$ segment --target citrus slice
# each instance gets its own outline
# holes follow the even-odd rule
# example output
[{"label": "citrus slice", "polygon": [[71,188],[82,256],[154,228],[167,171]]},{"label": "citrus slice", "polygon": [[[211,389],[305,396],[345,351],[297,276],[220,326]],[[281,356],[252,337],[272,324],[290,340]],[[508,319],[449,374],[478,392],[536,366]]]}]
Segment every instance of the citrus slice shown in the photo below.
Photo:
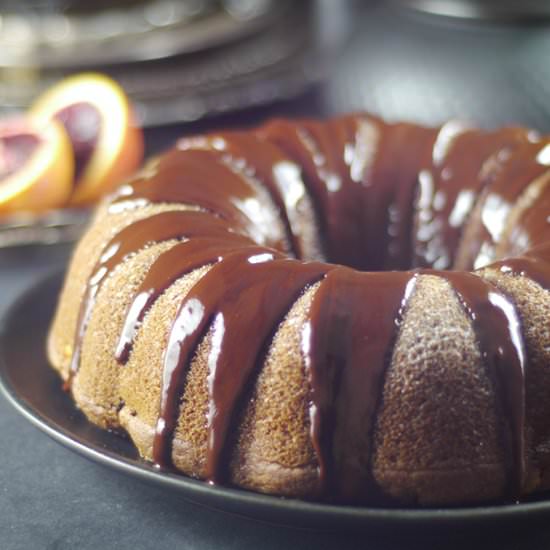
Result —
[{"label": "citrus slice", "polygon": [[0,214],[9,214],[19,211],[29,211],[38,212],[65,205],[71,193],[74,168],[70,140],[62,125],[54,121],[50,124],[38,126],[28,119],[19,118],[0,122]]},{"label": "citrus slice", "polygon": [[59,120],[64,126],[72,142],[75,165],[75,179],[70,204],[77,206],[93,202],[101,195],[110,190],[133,172],[141,164],[143,156],[143,137],[141,129],[137,126],[131,105],[124,91],[115,81],[104,75],[93,73],[83,73],[64,79],[45,92],[36,101],[30,109],[30,114],[38,123],[43,124],[53,119]]}]

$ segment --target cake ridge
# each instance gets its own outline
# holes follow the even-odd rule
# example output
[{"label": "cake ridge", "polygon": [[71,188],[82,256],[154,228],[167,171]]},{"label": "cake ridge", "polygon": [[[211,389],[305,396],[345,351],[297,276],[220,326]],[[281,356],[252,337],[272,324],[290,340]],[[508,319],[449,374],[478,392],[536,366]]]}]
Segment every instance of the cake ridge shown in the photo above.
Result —
[{"label": "cake ridge", "polygon": [[[310,409],[311,437],[319,463],[319,474],[322,494],[349,501],[371,500],[377,491],[371,467],[374,427],[386,369],[389,363],[401,316],[419,274],[412,272],[374,274],[366,285],[364,274],[340,266],[328,273],[314,296],[308,321],[302,330],[302,346],[309,383],[312,404]],[[363,300],[374,309],[367,314],[356,312],[352,306]]]},{"label": "cake ridge", "polygon": [[[306,287],[320,279],[332,267],[317,263],[292,264],[279,253],[259,248],[246,249],[229,252],[203,277],[194,286],[179,307],[172,325],[164,357],[160,412],[153,448],[155,461],[165,467],[171,464],[171,439],[175,428],[179,399],[184,379],[183,375],[206,331],[212,326],[214,331],[212,338],[215,342],[208,360],[210,369],[209,382],[208,447],[206,471],[209,481],[220,482],[225,478],[222,465],[230,421],[233,417],[242,391],[257,365],[257,360],[277,326]],[[247,301],[252,307],[257,319],[254,333],[245,330],[254,321],[242,309]],[[247,346],[241,346],[243,333],[248,337]],[[278,298],[268,305],[268,300],[275,291]],[[240,368],[231,370],[232,363],[238,364]],[[295,269],[289,270],[291,264]],[[223,284],[215,285],[221,280]]]},{"label": "cake ridge", "polygon": [[488,264],[495,260],[495,248],[509,220],[508,216],[517,199],[531,183],[548,171],[549,166],[538,161],[539,154],[546,146],[544,140],[532,141],[528,140],[509,152],[486,183],[479,195],[472,221],[466,229],[455,258],[454,269],[465,269],[478,268]]},{"label": "cake ridge", "polygon": [[525,276],[539,284],[545,290],[550,290],[550,243],[547,242],[536,246],[524,252],[522,255],[511,258],[505,258],[492,263],[489,267],[504,274],[519,276]]},{"label": "cake ridge", "polygon": [[[296,163],[300,166],[303,172],[303,180],[308,193],[313,201],[325,251],[325,255],[328,259],[337,258],[340,253],[342,261],[349,260],[351,264],[355,259],[347,257],[348,252],[347,247],[338,246],[338,236],[341,237],[340,242],[349,242],[349,236],[354,234],[356,228],[352,226],[348,217],[343,227],[338,224],[339,218],[338,213],[334,211],[334,201],[330,200],[332,195],[342,190],[341,182],[334,183],[334,192],[330,194],[326,179],[330,179],[332,167],[325,167],[327,160],[322,153],[320,146],[309,133],[310,128],[306,127],[307,121],[296,121],[274,120],[255,131],[261,139],[278,147]],[[312,146],[319,150],[320,156],[315,156],[312,152]],[[335,237],[332,233],[336,230],[339,235]]]},{"label": "cake ridge", "polygon": [[246,248],[251,250],[252,245],[200,236],[193,239],[188,239],[176,245],[159,255],[152,265],[133,297],[127,312],[115,353],[115,357],[119,363],[125,364],[128,360],[136,333],[143,319],[158,297],[176,280],[195,269],[220,261],[220,255],[229,250],[236,250],[236,246],[240,245],[240,249]]},{"label": "cake ridge", "polygon": [[[300,216],[296,209],[299,199],[296,195],[297,186],[305,187],[301,179],[299,168],[282,154],[279,148],[267,142],[260,141],[259,137],[253,133],[240,131],[215,133],[197,138],[181,138],[176,144],[177,150],[205,150],[215,152],[227,166],[235,172],[245,178],[256,179],[257,183],[265,187],[274,202],[280,216],[283,220],[294,257],[299,258],[304,258],[304,248],[296,220]],[[277,170],[283,163],[290,166],[286,166],[286,170]]]},{"label": "cake ridge", "polygon": [[117,233],[106,243],[101,252],[98,260],[87,283],[85,293],[81,303],[74,339],[73,350],[70,366],[70,372],[74,375],[78,370],[80,358],[80,344],[93,308],[97,294],[102,284],[114,269],[119,265],[129,256],[153,242],[158,242],[175,238],[179,239],[186,235],[190,237],[208,231],[208,235],[219,235],[225,233],[227,238],[236,238],[238,234],[232,234],[229,228],[221,222],[209,218],[207,224],[203,223],[205,214],[186,211],[168,211],[143,219],[138,220],[125,227]]},{"label": "cake ridge", "polygon": [[[441,269],[451,269],[464,228],[468,223],[469,216],[489,178],[483,168],[488,158],[496,156],[503,151],[512,152],[529,139],[530,132],[523,128],[509,127],[489,132],[466,126],[463,131],[456,134],[441,153],[436,163],[433,159],[426,168],[432,179],[431,196],[427,197],[418,196],[416,201],[427,203],[422,216],[416,216],[414,232],[418,235],[430,224],[433,228],[429,241],[416,239],[415,254],[413,265],[420,267],[432,266]],[[468,155],[468,162],[464,162],[465,153]]]},{"label": "cake ridge", "polygon": [[484,363],[490,374],[493,383],[498,385],[496,394],[504,414],[505,425],[509,433],[504,435],[503,439],[508,450],[507,462],[510,475],[510,484],[508,490],[511,497],[519,499],[526,475],[524,427],[525,423],[525,386],[526,354],[523,336],[520,329],[521,324],[514,302],[502,291],[494,285],[473,273],[463,272],[447,272],[441,275],[450,283],[460,302],[472,321]]},{"label": "cake ridge", "polygon": [[223,163],[214,150],[180,150],[173,148],[160,162],[151,180],[145,177],[124,186],[125,193],[114,197],[111,202],[112,206],[130,202],[180,204],[201,209],[225,220],[231,224],[234,231],[250,236],[256,243],[280,250],[287,250],[286,235],[280,233],[276,224],[263,226],[257,222],[261,219],[269,220],[273,219],[271,207],[261,204],[256,191],[246,180]]}]

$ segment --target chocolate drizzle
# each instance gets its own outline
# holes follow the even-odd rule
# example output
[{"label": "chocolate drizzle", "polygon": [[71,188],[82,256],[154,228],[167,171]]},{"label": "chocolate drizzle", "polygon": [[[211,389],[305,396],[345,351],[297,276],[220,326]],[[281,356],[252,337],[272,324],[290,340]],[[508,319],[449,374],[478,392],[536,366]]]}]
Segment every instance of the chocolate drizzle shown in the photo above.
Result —
[{"label": "chocolate drizzle", "polygon": [[520,145],[528,142],[529,132],[522,128],[507,128],[491,132],[487,132],[459,127],[441,150],[437,152],[437,146],[442,141],[436,140],[428,171],[424,173],[418,201],[422,205],[421,215],[416,217],[415,230],[417,237],[413,265],[421,267],[431,266],[441,269],[450,269],[463,229],[475,204],[478,195],[487,183],[488,175],[483,170],[487,159],[504,154],[508,155]]},{"label": "chocolate drizzle", "polygon": [[528,204],[516,218],[512,229],[506,233],[506,238],[498,245],[499,255],[518,255],[547,241],[547,233],[550,227],[550,195],[547,191],[550,187],[550,171],[546,171],[541,178],[539,178],[530,185],[525,194],[530,195]]},{"label": "chocolate drizzle", "polygon": [[123,364],[127,362],[136,333],[145,315],[161,294],[179,278],[195,269],[222,260],[220,254],[229,251],[233,251],[239,248],[239,239],[233,238],[224,240],[201,237],[197,237],[175,246],[159,256],[150,268],[135,294],[125,319],[115,354],[117,361]]},{"label": "chocolate drizzle", "polygon": [[527,251],[522,255],[517,257],[504,259],[493,263],[490,267],[505,274],[526,277],[537,283],[545,290],[550,290],[550,242],[548,242],[537,246]]},{"label": "chocolate drizzle", "polygon": [[233,171],[222,160],[217,152],[212,150],[183,150],[173,149],[160,160],[154,176],[143,178],[121,188],[122,193],[113,201],[113,206],[120,206],[126,203],[171,203],[191,205],[212,213],[230,223],[233,231],[247,235],[259,244],[275,248],[283,251],[287,250],[285,235],[278,233],[272,224],[261,222],[273,218],[271,209],[263,203],[247,180]]},{"label": "chocolate drizzle", "polygon": [[314,297],[308,320],[303,329],[302,345],[311,391],[310,415],[312,442],[318,458],[321,492],[349,502],[371,499],[377,494],[370,463],[376,410],[381,398],[385,371],[389,363],[401,317],[417,275],[411,272],[375,274],[360,273],[347,268],[337,268],[328,274]]},{"label": "chocolate drizzle", "polygon": [[196,236],[206,225],[210,235],[219,234],[232,238],[231,229],[222,221],[212,216],[205,218],[206,214],[198,212],[182,211],[160,213],[138,221],[124,228],[113,237],[104,248],[88,282],[81,304],[74,341],[70,370],[71,376],[75,374],[79,367],[82,343],[98,293],[104,282],[114,269],[132,254],[150,244],[171,239],[177,239]]},{"label": "chocolate drizzle", "polygon": [[219,158],[245,177],[253,179],[258,179],[260,184],[266,187],[277,208],[279,216],[284,223],[294,256],[301,259],[304,255],[303,245],[299,227],[300,215],[300,204],[305,194],[305,186],[302,180],[299,166],[292,162],[277,148],[266,142],[261,140],[254,134],[250,132],[226,132],[206,137],[181,139],[178,143],[179,150],[198,150],[202,149],[213,151]]},{"label": "chocolate drizzle", "polygon": [[[258,131],[260,137],[280,148],[296,163],[301,166],[304,173],[304,181],[318,209],[318,223],[324,237],[326,252],[329,260],[361,269],[365,263],[360,244],[363,236],[361,232],[362,204],[360,185],[345,185],[342,180],[340,161],[334,151],[343,148],[343,144],[335,144],[335,136],[326,125],[310,121],[295,123],[284,121],[274,121]],[[348,246],[348,243],[355,243],[359,246]]]},{"label": "chocolate drizzle", "polygon": [[[273,252],[253,247],[228,253],[191,289],[179,309],[172,326],[164,360],[163,378],[161,385],[161,404],[153,450],[155,462],[165,466],[171,464],[170,454],[172,437],[177,421],[179,402],[186,370],[199,343],[210,326],[212,327],[211,350],[208,358],[209,374],[208,378],[209,408],[207,419],[208,445],[206,476],[210,481],[221,482],[225,479],[224,460],[230,422],[234,417],[244,391],[247,387],[261,356],[280,322],[306,286],[321,279],[331,267],[318,263],[295,263]],[[243,345],[243,337],[246,333],[246,345]]]},{"label": "chocolate drizzle", "polygon": [[508,494],[515,498],[519,498],[525,477],[525,456],[524,439],[525,411],[525,380],[526,358],[520,321],[512,301],[500,291],[478,276],[465,272],[447,272],[440,275],[450,283],[471,320],[477,339],[483,362],[486,367],[495,386],[495,391],[503,417],[501,421],[504,427],[504,442],[509,451],[507,455],[508,460],[509,482]]},{"label": "chocolate drizzle", "polygon": [[[413,213],[411,206],[417,193],[418,175],[423,168],[428,165],[437,131],[433,129],[420,127],[410,124],[401,123],[383,126],[379,152],[375,158],[366,191],[366,216],[368,227],[366,234],[369,240],[368,248],[369,270],[391,269],[407,269],[411,267],[412,245],[411,232]],[[378,228],[387,228],[383,232]]]},{"label": "chocolate drizzle", "polygon": [[[496,246],[502,238],[512,209],[521,193],[535,180],[548,170],[548,166],[539,162],[539,155],[545,146],[539,142],[533,142],[529,141],[506,153],[495,169],[489,175],[489,181],[484,187],[478,199],[479,207],[479,214],[468,227],[467,239],[463,240],[455,265],[455,269],[463,269],[478,268],[488,264],[496,259]],[[532,208],[538,208],[534,204]]]},{"label": "chocolate drizzle", "polygon": [[[488,133],[465,128],[428,129],[409,124],[389,124],[365,114],[336,118],[326,123],[275,121],[250,133],[233,132],[184,139],[157,163],[153,173],[124,186],[112,202],[113,211],[151,204],[184,204],[193,210],[163,212],[134,222],[117,233],[106,246],[89,280],[79,316],[70,373],[78,371],[82,341],[100,288],[111,272],[133,254],[156,242],[180,240],[154,260],[130,301],[115,353],[121,366],[129,360],[140,325],[159,297],[178,279],[204,265],[209,267],[183,298],[171,326],[163,362],[159,414],[154,441],[154,460],[163,467],[172,465],[172,444],[186,377],[200,343],[208,337],[208,393],[206,479],[216,483],[228,482],[231,424],[240,412],[279,325],[305,290],[318,282],[301,335],[301,349],[310,386],[311,441],[318,461],[320,492],[348,502],[375,499],[377,490],[372,474],[373,436],[386,373],[399,332],[400,323],[417,278],[429,273],[449,281],[471,322],[484,363],[493,382],[503,425],[503,440],[511,481],[510,494],[519,495],[525,476],[524,421],[526,360],[518,317],[511,299],[475,274],[428,270],[363,274],[349,267],[375,271],[390,268],[452,266],[466,222],[473,227],[477,239],[463,255],[472,261],[489,238],[496,242],[485,224],[492,197],[497,193],[507,210],[523,189],[546,170],[540,158],[541,149],[522,128]],[[542,211],[535,204],[524,220],[529,244],[544,243],[517,257],[501,260],[490,267],[503,273],[526,276],[550,290],[550,245],[533,233],[546,230]],[[346,267],[307,261],[300,202],[307,193],[314,204],[326,259]],[[470,219],[469,212],[477,202],[481,208],[480,219]],[[267,192],[271,202],[267,204],[257,185]],[[421,235],[437,227],[427,240]],[[416,234],[409,237],[414,218]],[[276,227],[272,209],[283,230]]]}]

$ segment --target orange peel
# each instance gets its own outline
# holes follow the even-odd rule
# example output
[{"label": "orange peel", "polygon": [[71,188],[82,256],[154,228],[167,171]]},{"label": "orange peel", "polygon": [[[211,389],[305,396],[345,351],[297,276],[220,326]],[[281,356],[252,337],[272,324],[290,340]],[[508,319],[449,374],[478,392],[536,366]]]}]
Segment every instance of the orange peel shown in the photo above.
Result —
[{"label": "orange peel", "polygon": [[[0,177],[0,214],[5,215],[23,211],[40,212],[65,205],[71,193],[74,170],[70,139],[60,123],[53,121],[46,125],[38,126],[28,119],[6,120],[0,124],[0,145],[9,150],[9,141],[19,136],[32,137],[36,142],[29,154],[10,170],[4,170],[4,175]],[[0,170],[2,164],[0,158]]]}]

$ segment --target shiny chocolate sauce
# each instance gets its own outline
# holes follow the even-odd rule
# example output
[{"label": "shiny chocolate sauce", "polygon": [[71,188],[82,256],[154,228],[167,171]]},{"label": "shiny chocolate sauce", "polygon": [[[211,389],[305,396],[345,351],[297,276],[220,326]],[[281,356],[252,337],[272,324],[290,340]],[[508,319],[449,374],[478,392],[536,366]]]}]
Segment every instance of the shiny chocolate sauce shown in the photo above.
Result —
[{"label": "shiny chocolate sauce", "polygon": [[391,359],[391,354],[403,311],[412,292],[417,275],[410,272],[362,273],[341,266],[327,273],[313,299],[308,320],[302,330],[302,349],[311,390],[311,404],[310,414],[312,441],[319,463],[319,472],[322,492],[349,502],[367,500],[377,493],[370,462],[377,408],[381,400],[385,371]]},{"label": "shiny chocolate sauce", "polygon": [[139,220],[121,230],[105,246],[88,282],[82,302],[78,318],[70,370],[73,375],[77,372],[80,361],[81,344],[99,291],[103,283],[114,269],[132,254],[150,244],[172,239],[190,238],[201,235],[207,231],[209,236],[218,236],[225,235],[227,240],[236,237],[227,224],[215,217],[201,212],[187,211],[169,211]]},{"label": "shiny chocolate sauce", "polygon": [[212,330],[208,380],[209,406],[207,419],[208,447],[206,470],[208,479],[218,483],[225,480],[226,444],[231,422],[237,412],[240,400],[280,322],[306,287],[320,280],[330,267],[320,263],[299,263],[285,258],[279,254],[261,249],[245,249],[229,252],[202,277],[186,296],[174,320],[164,359],[164,374],[162,382],[160,415],[154,445],[154,460],[162,465],[169,465],[172,435],[175,428],[184,374],[197,347],[208,328]]},{"label": "shiny chocolate sauce", "polygon": [[[80,361],[80,345],[98,295],[109,274],[133,253],[153,243],[174,239],[180,242],[158,256],[133,296],[114,352],[120,365],[128,363],[137,331],[154,302],[177,280],[203,265],[209,268],[182,299],[171,327],[164,358],[158,421],[154,441],[154,461],[167,468],[172,464],[172,442],[188,369],[199,344],[209,337],[206,479],[216,483],[227,483],[232,423],[241,411],[278,326],[304,291],[318,283],[301,334],[301,350],[310,387],[311,442],[317,458],[321,493],[348,501],[369,501],[377,491],[371,465],[376,417],[400,324],[419,276],[432,275],[445,279],[454,290],[475,332],[481,356],[494,386],[502,422],[502,445],[506,452],[511,496],[519,496],[525,476],[525,372],[528,367],[518,315],[511,298],[474,273],[433,269],[458,267],[454,261],[460,251],[464,269],[471,269],[483,248],[489,263],[515,200],[546,170],[542,143],[527,130],[512,128],[492,132],[480,131],[452,122],[436,130],[408,124],[388,124],[364,113],[335,118],[325,122],[275,120],[252,132],[226,132],[182,140],[160,160],[152,172],[121,188],[109,207],[115,211],[136,205],[184,203],[191,210],[169,211],[133,222],[116,234],[106,246],[89,281],[79,314],[71,371],[75,375]],[[526,276],[550,290],[550,253],[547,198],[533,205],[520,220],[531,244],[542,243],[514,257],[501,260],[490,266],[504,274]],[[308,255],[300,203],[307,194],[315,205],[321,243],[329,263],[314,262]],[[473,227],[474,238],[463,251],[465,230]],[[282,230],[266,222],[276,209]],[[257,187],[268,193],[271,204],[266,205]],[[493,218],[498,228],[486,225]]]},{"label": "shiny chocolate sauce", "polygon": [[[421,209],[421,215],[417,216],[415,226],[416,244],[412,264],[419,267],[434,267],[438,269],[451,269],[457,250],[464,225],[468,219],[477,197],[486,184],[487,176],[483,168],[489,157],[494,157],[494,162],[498,161],[499,156],[509,155],[516,149],[528,141],[529,133],[525,128],[507,128],[491,132],[486,132],[469,128],[456,123],[447,123],[438,133],[429,167],[424,166],[420,181],[418,201]],[[496,169],[496,165],[488,174],[493,175]]]},{"label": "shiny chocolate sauce", "polygon": [[510,298],[488,282],[473,274],[465,272],[447,272],[443,274],[435,272],[451,285],[471,320],[483,362],[495,387],[504,426],[503,443],[508,449],[508,478],[510,485],[507,494],[520,495],[525,477],[525,448],[524,444],[525,406],[525,379],[526,359],[520,320]]},{"label": "shiny chocolate sauce", "polygon": [[[538,158],[541,151],[546,147],[544,143],[527,141],[514,149],[503,152],[500,161],[488,175],[488,183],[483,187],[478,200],[478,213],[468,228],[467,240],[463,242],[455,263],[455,268],[460,269],[478,268],[488,264],[495,259],[497,243],[502,239],[506,224],[514,206],[524,190],[528,188],[531,183],[548,171],[549,165],[540,163]],[[536,204],[531,207],[537,208]]]}]

